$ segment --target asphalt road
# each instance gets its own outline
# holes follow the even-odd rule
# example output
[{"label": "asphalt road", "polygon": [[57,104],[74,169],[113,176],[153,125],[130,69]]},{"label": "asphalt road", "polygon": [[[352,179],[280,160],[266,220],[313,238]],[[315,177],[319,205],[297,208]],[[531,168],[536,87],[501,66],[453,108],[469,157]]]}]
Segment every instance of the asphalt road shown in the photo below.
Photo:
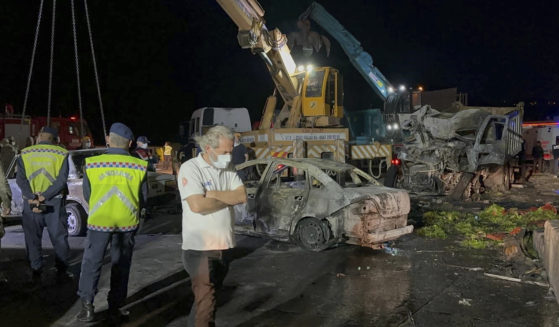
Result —
[{"label": "asphalt road", "polygon": [[[548,288],[488,278],[483,272],[498,274],[509,268],[497,252],[489,250],[477,251],[460,249],[452,240],[429,240],[411,234],[393,244],[393,251],[374,250],[344,245],[318,253],[304,251],[293,245],[238,235],[238,245],[231,253],[232,261],[223,291],[218,295],[217,326],[556,326],[559,322],[559,307],[553,297],[547,296]],[[184,326],[192,300],[189,281],[180,261],[180,215],[159,213],[144,226],[143,234],[138,235],[131,274],[127,309],[131,312],[129,326]],[[55,284],[53,268],[45,272],[42,288],[34,289],[26,284],[27,274],[21,226],[11,226],[2,242],[2,258],[0,266],[9,278],[9,285],[0,292],[1,326],[78,326],[74,318],[79,310],[79,300],[75,294],[76,283]],[[103,270],[95,306],[101,320],[105,313],[109,271],[106,264]],[[78,276],[84,237],[70,238],[72,253],[72,269]],[[46,266],[53,267],[53,253],[46,232],[44,241]],[[103,320],[93,325],[104,325]]]}]

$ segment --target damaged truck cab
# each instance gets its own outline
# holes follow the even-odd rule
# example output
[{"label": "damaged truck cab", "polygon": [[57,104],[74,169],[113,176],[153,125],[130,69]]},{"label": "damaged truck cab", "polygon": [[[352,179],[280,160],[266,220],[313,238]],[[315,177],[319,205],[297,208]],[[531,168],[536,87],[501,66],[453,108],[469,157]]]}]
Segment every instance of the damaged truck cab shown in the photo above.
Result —
[{"label": "damaged truck cab", "polygon": [[[319,251],[337,243],[344,242],[368,247],[379,248],[383,242],[390,241],[413,231],[413,226],[407,224],[407,218],[410,208],[410,200],[406,191],[381,186],[369,175],[351,165],[329,160],[272,158],[249,161],[235,168],[248,170],[249,179],[245,183],[248,201],[245,210],[238,206],[235,211],[235,230],[240,233],[267,237],[282,241],[291,241],[308,250]],[[261,168],[262,174],[254,173],[258,164]]]}]

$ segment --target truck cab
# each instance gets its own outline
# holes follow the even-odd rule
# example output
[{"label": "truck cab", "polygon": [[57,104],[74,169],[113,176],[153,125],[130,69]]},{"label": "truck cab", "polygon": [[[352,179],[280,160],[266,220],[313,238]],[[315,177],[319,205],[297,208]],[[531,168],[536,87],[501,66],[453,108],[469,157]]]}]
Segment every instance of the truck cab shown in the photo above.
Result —
[{"label": "truck cab", "polygon": [[196,136],[201,136],[210,128],[217,125],[222,125],[228,127],[235,132],[245,132],[251,130],[251,124],[248,109],[244,108],[226,108],[204,107],[195,110],[192,114],[190,120],[187,122],[183,122],[179,132],[182,141],[186,143],[191,140]]}]

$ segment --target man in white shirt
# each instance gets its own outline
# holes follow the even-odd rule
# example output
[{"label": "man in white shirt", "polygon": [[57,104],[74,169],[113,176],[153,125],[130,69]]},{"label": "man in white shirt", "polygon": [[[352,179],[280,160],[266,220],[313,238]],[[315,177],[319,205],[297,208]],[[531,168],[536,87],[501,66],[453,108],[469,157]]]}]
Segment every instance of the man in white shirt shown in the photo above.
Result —
[{"label": "man in white shirt", "polygon": [[223,259],[224,251],[234,247],[233,223],[233,206],[242,203],[246,203],[246,194],[244,185],[230,164],[233,147],[233,133],[225,126],[216,126],[208,130],[205,135],[196,139],[203,152],[196,157],[182,164],[178,177],[179,188],[182,202],[183,214],[182,222],[183,250],[182,257],[184,266],[191,279],[192,289],[195,297],[188,321],[189,326],[213,326],[215,315],[215,290],[220,288],[228,268],[228,263]]}]

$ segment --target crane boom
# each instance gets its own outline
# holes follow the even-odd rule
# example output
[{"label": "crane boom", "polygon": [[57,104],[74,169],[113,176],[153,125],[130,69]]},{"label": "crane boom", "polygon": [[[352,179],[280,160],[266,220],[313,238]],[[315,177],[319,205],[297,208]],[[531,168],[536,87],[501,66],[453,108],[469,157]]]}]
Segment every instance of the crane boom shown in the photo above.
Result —
[{"label": "crane boom", "polygon": [[[264,19],[264,11],[256,0],[216,0],[219,4],[237,26],[239,30],[237,38],[241,47],[252,51],[252,53],[257,54],[263,59],[270,73],[278,92],[284,101],[284,106],[275,121],[283,120],[288,117],[286,127],[297,127],[301,118],[300,99],[300,82],[296,75],[296,65],[287,46],[287,38],[277,28],[271,31],[267,29]],[[274,106],[266,104],[260,127],[269,129],[274,111]],[[275,96],[271,95],[266,103],[275,104]]]},{"label": "crane boom", "polygon": [[299,18],[301,20],[311,18],[336,39],[354,66],[373,89],[385,102],[389,96],[391,84],[378,68],[373,65],[373,60],[370,54],[365,51],[358,40],[346,29],[329,13],[320,4],[313,2],[309,7]]}]

